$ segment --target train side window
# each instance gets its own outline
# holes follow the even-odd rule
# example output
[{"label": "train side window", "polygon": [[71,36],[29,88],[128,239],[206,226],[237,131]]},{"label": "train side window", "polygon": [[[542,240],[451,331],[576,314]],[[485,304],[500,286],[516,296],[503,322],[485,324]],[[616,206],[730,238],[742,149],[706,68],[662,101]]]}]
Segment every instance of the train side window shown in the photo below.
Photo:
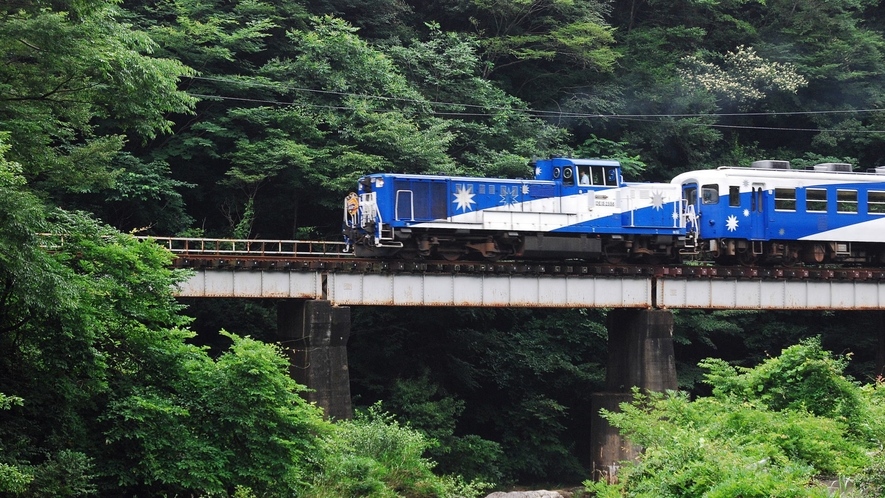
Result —
[{"label": "train side window", "polygon": [[605,185],[610,186],[618,186],[617,167],[603,167],[604,177],[605,181]]},{"label": "train side window", "polygon": [[868,213],[872,214],[876,214],[885,215],[885,191],[868,191]]},{"label": "train side window", "polygon": [[591,170],[592,177],[592,181],[594,186],[604,186],[605,184],[604,178],[603,171],[601,167],[592,167]]},{"label": "train side window", "polygon": [[703,204],[718,204],[719,200],[719,194],[718,185],[714,184],[703,185],[701,190],[702,194],[702,200]]},{"label": "train side window", "polygon": [[827,212],[827,191],[824,189],[816,189],[808,188],[806,191],[806,212]]},{"label": "train side window", "polygon": [[775,188],[775,210],[782,211],[796,211],[796,189],[792,188]]},{"label": "train side window", "polygon": [[578,179],[579,185],[586,186],[590,185],[589,167],[578,167]]},{"label": "train side window", "polygon": [[844,213],[858,213],[857,198],[857,190],[847,190],[837,189],[837,212]]},{"label": "train side window", "polygon": [[729,186],[729,206],[734,207],[738,207],[741,205],[740,198],[740,186]]},{"label": "train side window", "polygon": [[563,186],[574,186],[574,169],[571,167],[564,167],[562,171],[563,181]]}]

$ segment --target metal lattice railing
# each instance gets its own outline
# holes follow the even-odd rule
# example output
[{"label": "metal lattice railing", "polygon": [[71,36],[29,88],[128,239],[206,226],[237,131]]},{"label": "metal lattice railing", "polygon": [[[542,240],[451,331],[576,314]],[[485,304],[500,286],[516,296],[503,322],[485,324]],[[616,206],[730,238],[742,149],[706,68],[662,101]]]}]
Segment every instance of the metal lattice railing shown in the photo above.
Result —
[{"label": "metal lattice railing", "polygon": [[178,255],[259,256],[307,257],[342,257],[348,254],[344,252],[346,244],[341,241],[279,240],[247,239],[227,239],[172,237],[157,237],[139,236],[138,239],[152,240],[164,246],[171,252]]}]

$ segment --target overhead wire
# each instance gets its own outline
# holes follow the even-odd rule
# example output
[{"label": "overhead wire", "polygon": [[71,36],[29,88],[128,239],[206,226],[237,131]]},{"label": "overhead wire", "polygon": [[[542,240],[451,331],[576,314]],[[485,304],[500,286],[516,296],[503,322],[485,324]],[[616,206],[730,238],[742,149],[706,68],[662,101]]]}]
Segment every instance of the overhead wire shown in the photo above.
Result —
[{"label": "overhead wire", "polygon": [[[461,103],[379,95],[373,95],[299,87],[284,84],[198,76],[186,76],[190,79],[257,87],[265,87],[278,91],[303,92],[317,94],[434,106],[443,106],[470,109],[481,109],[487,112],[463,112],[432,110],[430,114],[440,116],[465,117],[493,117],[489,112],[499,111],[506,112],[520,112],[537,118],[554,119],[606,119],[667,124],[663,119],[673,118],[726,117],[761,117],[873,113],[885,111],[885,109],[859,109],[725,113],[673,113],[651,114],[610,114],[552,111]],[[694,126],[715,128],[775,131],[818,132],[872,134],[885,134],[885,130],[830,129],[812,128],[777,127],[720,124],[716,123],[693,123],[681,121],[680,123]],[[237,101],[273,105],[299,106],[333,110],[359,110],[354,106],[329,105],[238,97],[193,93],[187,92],[190,96],[198,98]],[[392,109],[372,109],[376,112],[392,111]]]}]

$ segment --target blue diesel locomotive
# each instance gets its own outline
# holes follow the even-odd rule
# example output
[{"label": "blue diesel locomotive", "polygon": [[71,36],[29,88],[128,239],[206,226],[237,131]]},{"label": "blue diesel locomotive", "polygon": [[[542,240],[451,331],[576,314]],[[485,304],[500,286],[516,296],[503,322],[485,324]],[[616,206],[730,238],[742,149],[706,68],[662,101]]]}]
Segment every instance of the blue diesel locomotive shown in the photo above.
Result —
[{"label": "blue diesel locomotive", "polygon": [[344,236],[358,257],[384,257],[394,255],[454,260],[473,257],[489,260],[502,258],[607,260],[613,262],[637,256],[672,259],[678,256],[681,241],[685,239],[685,221],[682,215],[681,188],[675,184],[624,183],[619,162],[608,160],[556,158],[534,162],[535,178],[531,180],[392,174],[372,174],[359,179],[359,190],[346,198]]},{"label": "blue diesel locomotive", "polygon": [[723,263],[754,264],[885,263],[885,170],[853,174],[850,165],[839,163],[820,164],[809,170],[791,170],[787,161],[758,161],[749,167],[726,167],[682,173],[668,183],[626,183],[617,160],[555,158],[534,162],[535,178],[531,180],[394,174],[374,174],[360,178],[358,190],[345,199],[344,237],[356,256],[461,259],[575,259],[611,262],[675,262],[684,258],[710,259]]}]

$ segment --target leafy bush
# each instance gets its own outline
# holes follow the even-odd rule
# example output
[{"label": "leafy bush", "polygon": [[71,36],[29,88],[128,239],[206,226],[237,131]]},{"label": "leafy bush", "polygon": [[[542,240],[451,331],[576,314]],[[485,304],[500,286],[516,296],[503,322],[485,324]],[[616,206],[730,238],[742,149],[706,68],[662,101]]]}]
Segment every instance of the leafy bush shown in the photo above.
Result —
[{"label": "leafy bush", "polygon": [[503,480],[502,462],[503,453],[499,443],[484,439],[474,434],[456,435],[457,423],[465,407],[464,401],[445,394],[440,386],[432,382],[426,374],[416,379],[397,379],[389,401],[385,400],[386,406],[408,422],[410,427],[418,431],[434,443],[427,448],[426,455],[438,464],[438,471],[447,474],[458,474],[468,479],[499,483]]},{"label": "leafy bush", "polygon": [[421,497],[477,497],[488,485],[475,481],[468,483],[459,477],[438,477],[432,471],[435,464],[422,456],[426,449],[434,443],[419,432],[401,424],[391,415],[382,410],[379,403],[364,412],[358,412],[353,421],[341,421],[336,424],[334,433],[325,438],[325,452],[320,464],[321,471],[305,491],[305,495],[317,498],[342,498],[356,496],[376,498]]},{"label": "leafy bush", "polygon": [[621,405],[619,414],[603,410],[602,415],[644,451],[635,463],[627,463],[619,471],[617,484],[585,483],[601,497],[625,496],[648,497],[706,497],[831,496],[823,486],[811,484],[817,476],[857,477],[860,484],[876,496],[885,480],[882,464],[871,457],[870,451],[880,447],[885,414],[882,389],[877,386],[860,386],[841,375],[847,359],[832,357],[821,349],[819,340],[813,339],[785,349],[780,357],[767,360],[755,368],[734,368],[718,360],[706,360],[700,364],[709,371],[705,381],[713,386],[713,396],[691,401],[686,394],[677,392],[644,394],[635,389],[633,402]]}]

